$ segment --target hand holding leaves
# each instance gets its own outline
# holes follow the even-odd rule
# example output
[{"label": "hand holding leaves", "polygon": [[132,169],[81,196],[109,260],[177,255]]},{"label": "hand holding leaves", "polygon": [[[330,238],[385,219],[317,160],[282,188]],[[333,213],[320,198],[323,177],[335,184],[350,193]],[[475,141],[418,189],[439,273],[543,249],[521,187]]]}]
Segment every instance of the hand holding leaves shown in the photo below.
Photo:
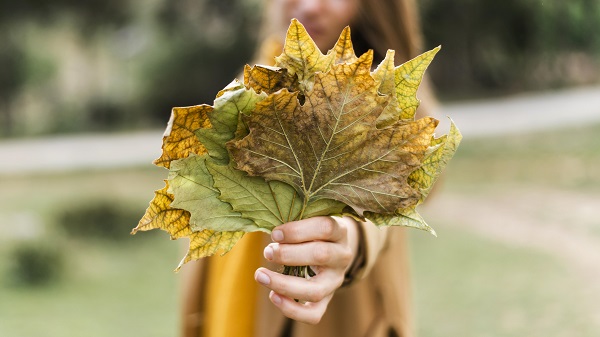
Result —
[{"label": "hand holding leaves", "polygon": [[434,134],[438,121],[430,117],[413,120],[418,103],[416,92],[424,72],[439,47],[397,67],[393,66],[393,52],[372,72],[372,51],[356,58],[352,49],[349,28],[345,29],[335,47],[326,55],[321,54],[300,23],[294,19],[289,29],[283,54],[276,59],[276,67],[254,66],[244,68],[244,84],[235,81],[219,93],[213,106],[205,105],[174,109],[163,142],[163,154],[155,163],[170,169],[166,188],[157,193],[144,217],[134,231],[161,227],[175,238],[185,236],[204,238],[195,241],[184,261],[210,255],[218,251],[227,252],[245,231],[269,231],[277,225],[294,220],[321,215],[350,215],[371,220],[377,225],[401,225],[420,228],[433,232],[415,210],[432,188],[434,182],[456,150],[461,137],[453,123],[449,135],[435,139]]}]

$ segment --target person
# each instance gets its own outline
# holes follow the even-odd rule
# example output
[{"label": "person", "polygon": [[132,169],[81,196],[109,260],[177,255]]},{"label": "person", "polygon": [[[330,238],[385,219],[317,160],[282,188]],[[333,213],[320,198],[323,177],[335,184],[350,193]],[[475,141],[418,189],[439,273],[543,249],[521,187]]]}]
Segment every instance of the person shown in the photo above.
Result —
[{"label": "person", "polygon": [[[406,233],[403,228],[378,228],[369,222],[360,223],[348,217],[315,217],[281,225],[275,228],[270,237],[261,233],[249,233],[226,255],[206,258],[184,267],[186,283],[183,293],[182,331],[184,337],[198,337],[253,336],[257,337],[346,336],[394,336],[409,337],[414,335],[410,307],[410,285]],[[319,48],[325,52],[333,46],[344,27],[349,24],[357,56],[369,49],[374,49],[375,65],[385,57],[387,49],[395,49],[396,65],[415,56],[421,51],[421,39],[415,0],[268,0],[265,4],[265,19],[261,33],[265,42],[257,54],[256,63],[264,64],[273,63],[273,58],[281,53],[285,32],[292,18],[297,18],[305,27]],[[279,265],[310,265],[317,275],[309,279],[284,275],[275,271]],[[421,98],[430,96],[426,86],[419,94]],[[424,106],[419,109],[419,114],[424,115]]]}]

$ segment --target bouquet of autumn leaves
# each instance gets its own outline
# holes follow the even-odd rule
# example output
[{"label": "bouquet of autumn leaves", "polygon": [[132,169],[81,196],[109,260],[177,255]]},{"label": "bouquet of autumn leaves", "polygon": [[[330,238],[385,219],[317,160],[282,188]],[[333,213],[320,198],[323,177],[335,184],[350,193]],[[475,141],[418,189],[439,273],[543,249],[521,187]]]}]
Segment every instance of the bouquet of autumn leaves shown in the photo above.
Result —
[{"label": "bouquet of autumn leaves", "polygon": [[214,104],[174,108],[163,139],[162,154],[154,163],[169,170],[166,186],[158,191],[133,233],[158,228],[168,231],[172,239],[189,237],[189,250],[177,268],[189,261],[230,250],[246,232],[259,231],[270,233],[274,227],[290,221],[325,215],[339,216],[348,215],[360,220],[369,220],[377,226],[409,226],[435,233],[415,210],[431,190],[436,179],[456,151],[461,135],[452,122],[449,133],[436,139],[433,134],[438,121],[430,116],[415,120],[415,113],[419,103],[416,92],[425,71],[440,47],[427,52],[399,66],[394,67],[394,51],[390,50],[383,61],[372,71],[373,51],[357,57],[352,46],[349,27],[345,29],[333,49],[323,56],[300,22],[293,20],[288,30],[283,52],[276,60],[276,67],[258,65],[245,67],[243,82],[235,80],[217,94]]}]

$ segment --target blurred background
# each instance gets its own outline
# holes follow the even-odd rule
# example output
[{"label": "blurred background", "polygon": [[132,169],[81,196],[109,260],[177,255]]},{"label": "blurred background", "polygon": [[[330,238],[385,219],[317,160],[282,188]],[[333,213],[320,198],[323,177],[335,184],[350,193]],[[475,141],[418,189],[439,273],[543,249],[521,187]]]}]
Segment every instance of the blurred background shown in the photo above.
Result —
[{"label": "blurred background", "polygon": [[[184,243],[171,242],[161,231],[129,235],[167,172],[150,164],[160,153],[161,135],[173,107],[212,102],[217,91],[232,80],[254,53],[261,11],[261,0],[104,0],[0,1],[0,336],[176,336],[180,275],[172,273],[184,253]],[[456,1],[420,0],[420,7],[427,50],[441,44],[442,50],[428,70],[440,101],[439,113],[453,118],[466,137],[450,165],[440,191],[420,211],[438,233],[438,238],[414,231],[410,232],[417,327],[420,336],[599,336],[600,328],[600,174],[600,0],[556,0]]]}]

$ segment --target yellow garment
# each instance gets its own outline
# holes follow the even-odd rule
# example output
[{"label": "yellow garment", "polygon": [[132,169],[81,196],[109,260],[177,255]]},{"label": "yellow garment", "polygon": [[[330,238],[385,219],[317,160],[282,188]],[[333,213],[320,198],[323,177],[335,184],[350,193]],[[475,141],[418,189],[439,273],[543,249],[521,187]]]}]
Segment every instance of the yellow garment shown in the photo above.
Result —
[{"label": "yellow garment", "polygon": [[212,257],[208,265],[206,290],[204,299],[205,311],[205,322],[202,337],[254,337],[257,294],[259,285],[254,279],[254,271],[261,266],[264,233],[255,232],[246,234],[234,247],[230,252],[223,256]]},{"label": "yellow garment", "polygon": [[[205,322],[202,332],[202,337],[253,337],[255,332],[257,294],[259,285],[254,279],[254,271],[261,266],[263,247],[263,233],[254,232],[245,234],[243,238],[235,245],[233,249],[224,256],[212,256],[208,264],[207,273],[207,281],[204,294]],[[279,39],[269,38],[261,45],[255,64],[274,64],[274,57],[280,53],[283,47]]]}]

